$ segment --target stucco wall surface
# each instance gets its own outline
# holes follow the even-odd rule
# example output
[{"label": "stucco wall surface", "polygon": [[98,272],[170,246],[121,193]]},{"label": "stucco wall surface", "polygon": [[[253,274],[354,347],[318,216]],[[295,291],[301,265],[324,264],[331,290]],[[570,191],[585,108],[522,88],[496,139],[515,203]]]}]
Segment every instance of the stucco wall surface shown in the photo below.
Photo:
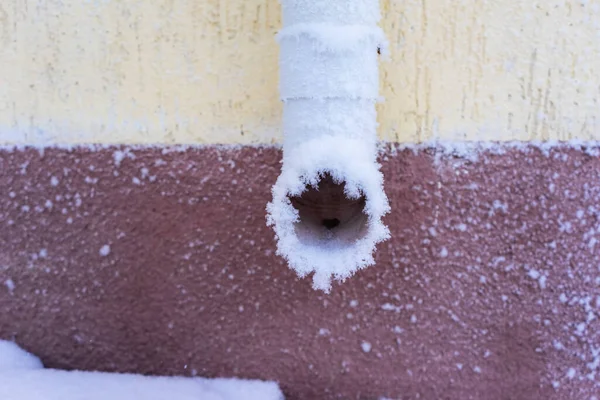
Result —
[{"label": "stucco wall surface", "polygon": [[[280,26],[280,7],[277,0],[143,0],[58,1],[7,0],[0,3],[0,143],[50,144],[55,143],[270,143],[281,140],[281,107],[278,94],[278,47],[274,37]],[[561,139],[597,139],[599,135],[600,61],[600,0],[553,0],[538,2],[523,0],[475,1],[441,0],[384,0],[382,25],[390,42],[391,57],[381,63],[381,92],[387,101],[379,106],[380,138],[391,141],[414,142],[432,139],[500,140]]]},{"label": "stucco wall surface", "polygon": [[392,211],[386,218],[393,239],[378,246],[376,265],[362,270],[327,294],[312,290],[310,277],[301,280],[276,253],[272,230],[265,225],[264,208],[280,169],[281,151],[275,147],[230,147],[204,146],[168,151],[163,148],[139,146],[0,151],[0,202],[0,338],[12,340],[40,357],[47,367],[56,368],[212,377],[238,377],[279,381],[287,400],[376,400],[382,397],[398,400],[596,400],[600,389],[600,192],[600,148],[548,147],[529,146],[476,151],[470,160],[446,153],[441,148],[384,149],[381,160]]}]

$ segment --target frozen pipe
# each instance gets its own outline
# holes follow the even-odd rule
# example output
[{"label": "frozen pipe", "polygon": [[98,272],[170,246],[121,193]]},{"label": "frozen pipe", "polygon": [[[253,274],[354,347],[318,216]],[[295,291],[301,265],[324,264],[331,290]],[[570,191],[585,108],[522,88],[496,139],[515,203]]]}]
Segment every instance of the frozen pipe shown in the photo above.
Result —
[{"label": "frozen pipe", "polygon": [[267,223],[274,228],[277,240],[277,251],[302,278],[314,271],[313,288],[329,292],[332,279],[343,281],[359,269],[375,264],[373,254],[377,244],[390,236],[381,219],[389,210],[388,200],[383,190],[383,179],[377,159],[377,115],[375,106],[379,98],[378,53],[385,48],[385,39],[382,31],[377,25],[380,19],[379,0],[281,0],[283,12],[283,28],[278,36],[280,47],[280,95],[284,103],[283,120],[284,137],[282,171],[272,190],[273,198],[267,207]]}]

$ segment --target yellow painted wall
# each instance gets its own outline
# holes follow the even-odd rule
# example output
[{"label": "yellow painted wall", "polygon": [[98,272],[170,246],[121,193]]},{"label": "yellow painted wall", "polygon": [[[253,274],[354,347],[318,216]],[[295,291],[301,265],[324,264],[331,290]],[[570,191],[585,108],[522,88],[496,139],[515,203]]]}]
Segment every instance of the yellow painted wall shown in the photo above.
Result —
[{"label": "yellow painted wall", "polygon": [[[277,47],[274,36],[280,25],[280,9],[277,0],[4,0],[0,2],[0,143],[239,143],[276,142],[280,140],[281,107],[277,91]],[[381,0],[385,17],[382,25],[391,43],[391,59],[382,64],[381,85],[386,102],[379,107],[381,139],[412,142],[433,139],[503,140],[558,139],[600,139],[600,0]]]}]

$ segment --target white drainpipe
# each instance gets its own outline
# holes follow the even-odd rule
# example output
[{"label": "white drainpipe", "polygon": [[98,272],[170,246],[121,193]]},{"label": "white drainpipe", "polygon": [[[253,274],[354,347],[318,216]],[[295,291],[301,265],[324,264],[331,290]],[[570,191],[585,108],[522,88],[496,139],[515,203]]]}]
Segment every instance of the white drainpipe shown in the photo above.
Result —
[{"label": "white drainpipe", "polygon": [[273,188],[273,200],[267,207],[267,220],[276,232],[278,252],[301,277],[315,271],[312,287],[329,292],[332,278],[343,281],[357,270],[374,264],[373,254],[376,244],[387,239],[390,233],[380,220],[389,210],[388,200],[383,190],[383,179],[377,159],[377,116],[375,105],[379,98],[378,49],[385,50],[385,38],[378,24],[380,14],[378,0],[281,0],[283,8],[283,28],[278,37],[280,45],[280,92],[284,105],[283,124],[284,136],[282,173]]}]

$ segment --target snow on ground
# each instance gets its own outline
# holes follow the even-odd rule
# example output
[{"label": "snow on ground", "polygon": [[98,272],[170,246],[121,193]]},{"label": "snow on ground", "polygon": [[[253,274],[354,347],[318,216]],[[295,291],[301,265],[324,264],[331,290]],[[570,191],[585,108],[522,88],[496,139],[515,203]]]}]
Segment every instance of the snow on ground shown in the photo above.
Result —
[{"label": "snow on ground", "polygon": [[0,375],[6,370],[39,369],[43,368],[42,362],[35,356],[23,350],[13,342],[5,341],[0,340]]},{"label": "snow on ground", "polygon": [[0,341],[0,399],[7,400],[155,400],[283,400],[284,398],[277,384],[273,382],[252,381],[235,379],[215,379],[168,377],[150,377],[138,375],[75,371],[71,372],[47,369],[42,369],[42,364],[36,357],[26,352],[11,342]]},{"label": "snow on ground", "polygon": [[8,400],[162,400],[279,400],[284,398],[276,383],[230,379],[216,379],[161,377],[149,377],[137,375],[93,372],[72,372],[44,369],[36,370],[7,370],[0,372],[0,399]]}]

